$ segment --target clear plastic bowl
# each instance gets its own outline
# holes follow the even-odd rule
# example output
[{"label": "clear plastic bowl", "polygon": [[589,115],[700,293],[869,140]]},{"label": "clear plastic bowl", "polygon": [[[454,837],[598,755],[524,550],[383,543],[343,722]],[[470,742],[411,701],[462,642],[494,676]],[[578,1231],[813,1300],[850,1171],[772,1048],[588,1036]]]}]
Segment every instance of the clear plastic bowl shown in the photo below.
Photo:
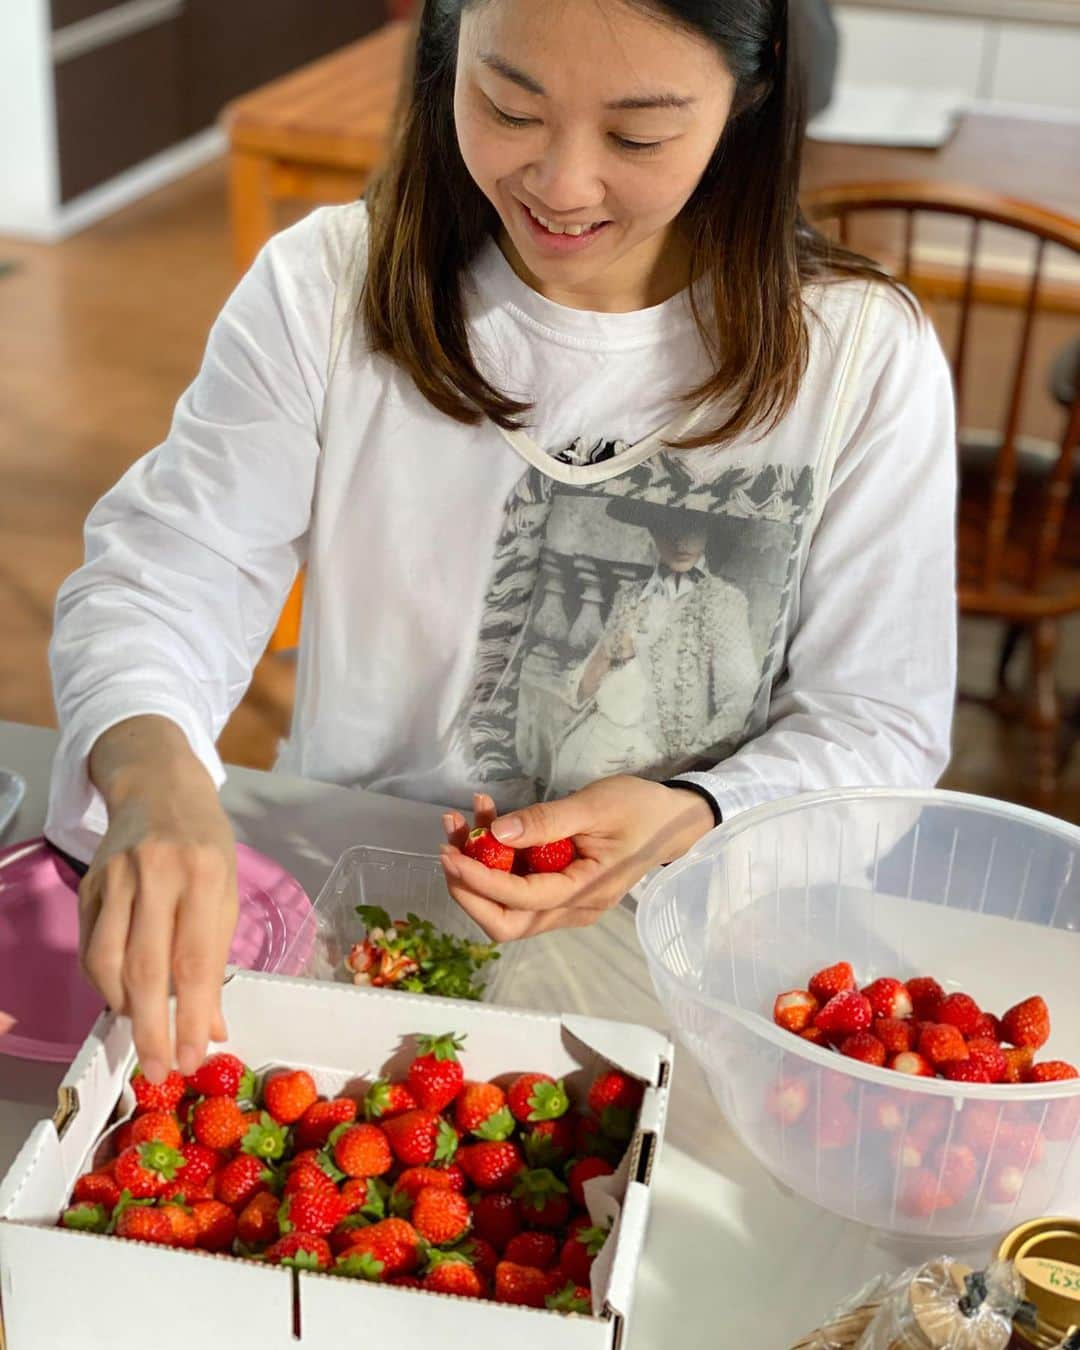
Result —
[{"label": "clear plastic bowl", "polygon": [[997,1015],[1027,996],[1040,992],[1050,1005],[1053,1033],[1037,1059],[1080,1060],[1080,830],[1061,821],[1003,803],[951,793],[854,790],[805,795],[752,810],[720,828],[648,886],[638,909],[638,929],[656,990],[681,1038],[707,1074],[711,1091],[741,1140],[782,1184],[833,1212],[892,1235],[980,1239],[1047,1212],[1080,1211],[1080,1083],[984,1086],[913,1077],[855,1062],[780,1029],[770,1018],[776,993],[805,986],[815,970],[846,958],[862,985],[879,976],[934,975],[948,991],[964,990]]},{"label": "clear plastic bowl", "polygon": [[[363,937],[366,928],[355,908],[359,905],[380,906],[396,919],[410,912],[431,921],[438,930],[480,943],[489,939],[449,894],[439,858],[367,846],[354,846],[342,854],[316,900],[303,929],[297,933],[286,955],[287,962],[294,950],[301,953],[307,948],[310,952],[298,972],[301,976],[347,983],[353,978],[344,963],[352,945]],[[520,952],[520,943],[503,944],[498,959],[481,969],[479,977],[486,980],[483,996],[484,1002],[499,1002],[499,991],[506,988],[510,972]]]}]

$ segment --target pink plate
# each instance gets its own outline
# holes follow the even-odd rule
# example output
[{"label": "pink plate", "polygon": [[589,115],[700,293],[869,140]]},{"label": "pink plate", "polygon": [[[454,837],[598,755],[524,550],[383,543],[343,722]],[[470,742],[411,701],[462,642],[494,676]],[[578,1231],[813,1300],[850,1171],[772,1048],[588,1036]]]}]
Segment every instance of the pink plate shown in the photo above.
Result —
[{"label": "pink plate", "polygon": [[[0,1052],[23,1058],[62,1063],[73,1059],[104,1003],[82,974],[78,961],[77,872],[40,837],[0,849],[0,1011],[15,1019],[12,1031],[0,1036]],[[297,974],[307,962],[315,930],[306,920],[312,905],[297,881],[274,861],[244,845],[237,844],[239,918],[229,958],[231,964],[255,970]],[[291,942],[299,936],[298,948],[285,957]]]}]

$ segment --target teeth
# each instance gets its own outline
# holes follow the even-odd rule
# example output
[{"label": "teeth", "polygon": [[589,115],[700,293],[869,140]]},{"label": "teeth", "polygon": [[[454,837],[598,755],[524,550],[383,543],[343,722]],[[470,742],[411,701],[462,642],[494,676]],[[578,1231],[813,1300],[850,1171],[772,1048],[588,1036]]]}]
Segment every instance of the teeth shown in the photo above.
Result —
[{"label": "teeth", "polygon": [[579,224],[563,225],[552,222],[532,211],[531,208],[527,208],[534,219],[545,229],[551,233],[558,235],[566,234],[571,236],[577,237],[594,229],[597,225],[585,225]]}]

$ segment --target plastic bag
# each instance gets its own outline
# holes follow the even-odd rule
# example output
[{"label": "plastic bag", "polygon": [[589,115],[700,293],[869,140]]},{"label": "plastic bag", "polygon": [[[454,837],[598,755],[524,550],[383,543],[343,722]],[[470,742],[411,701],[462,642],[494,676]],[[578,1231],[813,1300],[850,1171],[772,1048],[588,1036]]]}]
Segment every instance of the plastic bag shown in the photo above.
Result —
[{"label": "plastic bag", "polygon": [[865,1286],[857,1293],[836,1308],[825,1325],[796,1344],[791,1350],[852,1350],[859,1338],[869,1325],[884,1300],[892,1290],[894,1283],[893,1276],[879,1276]]},{"label": "plastic bag", "polygon": [[856,1350],[1006,1350],[1012,1337],[1014,1319],[1030,1307],[1024,1303],[1024,1281],[1011,1262],[994,1262],[985,1272],[976,1272],[948,1258],[938,1258],[900,1277],[856,1345]]}]

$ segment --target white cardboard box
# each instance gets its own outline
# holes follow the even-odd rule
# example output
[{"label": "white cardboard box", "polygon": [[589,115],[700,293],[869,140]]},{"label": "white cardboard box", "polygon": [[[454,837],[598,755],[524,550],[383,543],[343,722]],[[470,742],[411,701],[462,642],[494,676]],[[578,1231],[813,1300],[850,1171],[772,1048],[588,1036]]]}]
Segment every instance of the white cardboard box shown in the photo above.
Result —
[{"label": "white cardboard box", "polygon": [[0,1186],[0,1305],[8,1350],[191,1350],[191,1345],[234,1350],[292,1350],[389,1341],[405,1350],[428,1350],[433,1343],[483,1350],[616,1350],[623,1341],[648,1214],[651,1176],[663,1135],[673,1046],[660,1032],[628,1024],[523,1011],[244,972],[231,978],[223,996],[232,1050],[254,1065],[288,1064],[312,1068],[323,1090],[405,1067],[417,1034],[455,1031],[468,1036],[462,1056],[467,1076],[480,1079],[533,1069],[564,1077],[579,1101],[601,1062],[608,1060],[648,1083],[635,1137],[616,1177],[589,1182],[586,1195],[595,1220],[612,1219],[612,1233],[593,1269],[593,1318],[469,1300],[58,1229],[54,1223],[122,1093],[135,1058],[127,1020],[101,1017],[63,1080],[57,1117],[38,1122]]}]

